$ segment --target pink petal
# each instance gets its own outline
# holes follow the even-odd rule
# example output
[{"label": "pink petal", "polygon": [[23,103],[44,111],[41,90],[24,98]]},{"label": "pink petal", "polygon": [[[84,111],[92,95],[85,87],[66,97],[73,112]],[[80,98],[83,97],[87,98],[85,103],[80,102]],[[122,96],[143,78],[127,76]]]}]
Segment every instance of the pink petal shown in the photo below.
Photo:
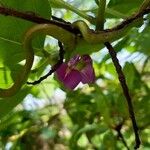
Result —
[{"label": "pink petal", "polygon": [[93,83],[95,80],[95,74],[92,64],[89,64],[87,65],[82,69],[80,73],[81,73],[82,80],[81,80],[83,84],[88,83]]},{"label": "pink petal", "polygon": [[62,63],[60,67],[55,71],[57,72],[55,72],[59,80],[63,82],[66,74],[67,67],[68,67],[66,63]]},{"label": "pink petal", "polygon": [[74,89],[79,83],[81,80],[81,76],[79,71],[75,70],[70,70],[72,71],[68,73],[65,78],[64,82],[63,82],[66,87],[70,89]]},{"label": "pink petal", "polygon": [[75,66],[78,62],[80,59],[80,55],[76,54],[78,55],[76,55],[72,58],[69,60],[68,64],[69,68],[71,66]]},{"label": "pink petal", "polygon": [[81,59],[84,63],[89,64],[90,63],[91,65],[92,61],[92,60],[90,56],[88,55],[83,55],[81,58]]},{"label": "pink petal", "polygon": [[[58,78],[66,87],[70,89],[74,89],[80,82],[81,81],[83,83],[93,83],[95,80],[95,74],[92,64],[92,60],[90,56],[88,55],[84,55],[80,57],[80,55],[77,55],[70,59],[71,60],[67,63],[68,64],[64,63],[56,70],[56,74]],[[84,64],[85,68],[84,66],[80,71],[74,69],[79,62]]]},{"label": "pink petal", "polygon": [[82,83],[85,83],[83,84],[88,83],[93,83],[95,80],[95,74],[92,64],[92,60],[90,56],[88,55],[84,55],[81,57],[81,61],[86,64],[85,65],[85,66],[86,67],[82,68],[81,73],[82,79]]}]

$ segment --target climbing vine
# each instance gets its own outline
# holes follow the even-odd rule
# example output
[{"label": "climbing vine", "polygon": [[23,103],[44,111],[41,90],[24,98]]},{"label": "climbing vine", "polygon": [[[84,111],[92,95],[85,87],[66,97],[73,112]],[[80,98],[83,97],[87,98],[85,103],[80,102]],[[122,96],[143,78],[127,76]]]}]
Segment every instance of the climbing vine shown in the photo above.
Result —
[{"label": "climbing vine", "polygon": [[[73,90],[80,82],[84,83],[92,84],[96,81],[96,77],[93,66],[92,60],[90,56],[93,52],[98,52],[102,48],[106,47],[110,55],[115,68],[118,75],[118,78],[128,105],[129,115],[131,119],[133,125],[133,129],[135,134],[135,149],[139,148],[141,143],[139,135],[138,127],[135,116],[133,103],[132,99],[131,92],[128,87],[126,79],[121,66],[117,57],[117,54],[111,43],[121,39],[127,36],[130,31],[134,28],[140,28],[143,24],[150,11],[150,0],[144,0],[136,11],[127,17],[117,25],[109,29],[105,29],[105,18],[107,7],[107,1],[105,0],[95,1],[98,8],[96,15],[93,17],[75,8],[68,3],[61,0],[50,0],[50,4],[52,7],[59,6],[71,11],[75,13],[84,19],[84,20],[79,19],[79,20],[72,22],[72,23],[61,18],[51,15],[49,19],[37,14],[35,12],[31,12],[21,11],[14,8],[9,7],[5,4],[0,6],[0,14],[7,18],[8,17],[16,18],[22,20],[28,21],[35,24],[27,28],[25,34],[23,31],[23,36],[20,44],[24,54],[25,64],[21,68],[19,72],[13,80],[13,85],[5,87],[5,86],[0,88],[0,93],[1,101],[14,96],[18,94],[25,86],[31,88],[33,88],[28,85],[34,85],[39,84],[54,72],[56,80],[60,80],[64,85],[61,86]],[[59,58],[55,60],[55,64],[52,66],[50,71],[43,76],[41,75],[38,80],[32,82],[28,80],[32,71],[31,68],[32,68],[35,54],[34,41],[39,35],[48,35],[55,38],[58,42],[59,52]],[[126,148],[129,149],[128,145],[124,139],[121,131],[122,123],[120,128],[115,127],[114,129],[118,132],[118,135],[122,140]],[[48,59],[52,56],[50,53],[42,49],[41,52],[42,59]],[[91,29],[88,24],[90,23],[94,25],[95,29]],[[16,105],[14,104],[12,108]]]}]

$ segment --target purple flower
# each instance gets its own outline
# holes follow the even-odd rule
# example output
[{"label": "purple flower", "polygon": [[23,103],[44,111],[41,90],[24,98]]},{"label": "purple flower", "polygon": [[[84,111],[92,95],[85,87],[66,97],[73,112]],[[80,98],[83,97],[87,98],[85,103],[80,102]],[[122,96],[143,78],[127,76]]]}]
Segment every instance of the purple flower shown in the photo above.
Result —
[{"label": "purple flower", "polygon": [[56,71],[56,75],[61,82],[63,82],[63,83],[67,88],[72,89],[74,89],[81,81],[84,84],[89,83],[93,83],[95,80],[95,75],[94,70],[92,64],[92,60],[90,56],[89,55],[85,55],[81,56],[79,55],[77,55],[70,59],[68,63],[62,63],[62,64]]}]

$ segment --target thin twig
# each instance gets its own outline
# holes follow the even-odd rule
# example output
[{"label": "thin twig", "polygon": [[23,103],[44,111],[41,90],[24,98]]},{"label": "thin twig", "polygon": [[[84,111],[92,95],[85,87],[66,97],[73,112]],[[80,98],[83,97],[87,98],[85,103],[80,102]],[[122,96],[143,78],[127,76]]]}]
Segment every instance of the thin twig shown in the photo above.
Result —
[{"label": "thin twig", "polygon": [[139,9],[139,14],[141,12],[148,7],[150,7],[150,0],[144,0]]},{"label": "thin twig", "polygon": [[71,32],[76,33],[77,31],[71,27],[71,25],[67,22],[62,21],[62,18],[61,20],[53,16],[52,17],[53,20],[50,20],[42,17],[38,15],[33,12],[24,12],[18,11],[12,8],[8,8],[3,6],[0,6],[0,14],[2,15],[15,17],[26,20],[32,22],[40,24],[43,23],[48,23],[60,26],[67,30]]},{"label": "thin twig", "polygon": [[122,132],[121,134],[121,129],[123,125],[122,123],[118,125],[115,127],[115,129],[117,132],[119,138],[122,142],[126,148],[128,150],[130,150],[124,138]]},{"label": "thin twig", "polygon": [[112,46],[109,42],[106,42],[104,43],[108,50],[114,64],[116,71],[118,75],[118,78],[122,87],[123,92],[126,98],[126,99],[128,106],[129,114],[132,121],[133,128],[135,135],[135,140],[136,144],[134,148],[136,149],[139,148],[141,142],[139,137],[137,124],[136,121],[134,112],[131,98],[130,96],[128,87],[126,81],[124,74],[122,70],[122,68],[117,57],[117,54]]},{"label": "thin twig", "polygon": [[[104,44],[107,48],[108,49],[110,54],[115,67],[118,74],[118,77],[123,90],[125,96],[128,104],[130,117],[132,121],[133,127],[134,130],[136,143],[135,148],[136,150],[140,145],[140,141],[138,133],[138,130],[136,122],[133,108],[131,98],[129,94],[129,91],[126,82],[125,77],[122,71],[121,64],[120,66],[119,62],[117,58],[117,55],[115,51],[109,42],[105,42]],[[100,0],[99,6],[98,17],[101,15],[102,19],[97,18],[96,30],[103,30],[104,25],[105,11],[106,1],[104,0]],[[138,18],[140,13],[139,14],[135,14],[126,20],[124,21],[119,25],[114,28],[114,29],[118,29],[123,27],[130,23],[136,18]],[[126,143],[120,130],[121,130],[121,128],[119,129],[118,127],[117,131],[119,136],[127,149],[129,150],[129,149]],[[144,10],[139,11],[141,12]]]},{"label": "thin twig", "polygon": [[149,7],[145,9],[140,12],[137,13],[132,15],[133,16],[131,16],[127,18],[118,25],[113,28],[105,30],[103,31],[108,31],[106,30],[111,31],[113,31],[118,30],[123,28],[134,21],[142,17],[146,14],[150,13],[150,7]]},{"label": "thin twig", "polygon": [[58,69],[63,62],[64,56],[64,51],[65,53],[63,46],[61,42],[59,40],[58,44],[60,48],[59,53],[59,60],[58,61],[47,74],[41,77],[39,77],[41,78],[33,82],[27,82],[27,84],[34,85],[39,84],[40,83],[53,73]]},{"label": "thin twig", "polygon": [[58,17],[51,15],[53,16],[51,16],[53,20],[63,23],[65,23],[65,26],[66,24],[71,25],[71,23],[64,20],[65,19],[59,18]]},{"label": "thin twig", "polygon": [[[33,12],[34,13],[30,13],[18,11],[14,9],[5,7],[4,6],[0,6],[0,14],[7,16],[10,16],[15,17],[29,21],[36,23],[49,23],[57,25],[64,28],[65,29],[75,34],[79,34],[80,33],[79,30],[76,29],[71,26],[71,24],[66,23],[62,22],[59,20],[60,21],[53,20],[49,20],[37,15]],[[145,15],[146,14],[150,13],[150,7],[147,8],[129,17],[125,20],[120,23],[120,24],[113,28],[108,30],[108,29],[106,30],[102,30],[106,32],[113,31],[124,28],[126,26],[135,20]]]}]

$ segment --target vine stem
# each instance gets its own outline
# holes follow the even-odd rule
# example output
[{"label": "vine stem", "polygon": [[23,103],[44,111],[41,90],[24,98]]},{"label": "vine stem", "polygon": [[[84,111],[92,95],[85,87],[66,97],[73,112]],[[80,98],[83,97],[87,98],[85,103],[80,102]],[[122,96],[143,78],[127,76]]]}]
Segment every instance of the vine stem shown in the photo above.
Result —
[{"label": "vine stem", "polygon": [[61,20],[63,19],[58,20],[59,19],[58,17],[56,21],[56,17],[54,16],[52,16],[53,20],[50,20],[42,17],[38,15],[33,12],[32,13],[24,12],[19,11],[12,8],[8,8],[3,6],[0,6],[0,14],[2,15],[15,17],[29,21],[35,23],[39,24],[48,23],[52,24],[57,25],[64,28],[65,29],[71,32],[76,33],[77,31],[72,28],[69,22],[65,22]]},{"label": "vine stem", "polygon": [[[136,145],[135,144],[135,149],[139,148],[140,144],[140,140],[138,132],[138,128],[137,125],[133,108],[132,101],[130,96],[129,91],[124,74],[123,73],[122,68],[120,64],[118,59],[117,58],[117,54],[110,43],[109,42],[105,42],[104,44],[108,50],[113,62],[115,67],[118,74],[118,78],[122,87],[124,95],[127,101],[128,105],[129,114],[132,121],[133,129],[134,129]],[[106,0],[100,0],[99,3],[99,7],[97,17],[96,30],[103,30],[104,27],[105,15]],[[122,128],[118,128],[117,133],[118,131],[118,135],[121,139],[127,149],[129,150],[129,149],[120,130]],[[143,12],[143,9],[142,10]]]},{"label": "vine stem", "polygon": [[66,9],[66,10],[70,10],[71,11],[79,16],[80,16],[85,19],[89,21],[91,24],[95,24],[95,18],[91,16],[86,14],[85,12],[78,9],[74,6],[69,3],[62,0],[50,0],[51,3],[55,5],[57,5]]},{"label": "vine stem", "polygon": [[105,14],[106,0],[100,0],[99,3],[98,13],[96,19],[96,30],[103,30],[104,26],[105,19],[104,15],[105,17],[104,13]]},{"label": "vine stem", "polygon": [[96,30],[103,30],[104,26],[105,18],[105,14],[106,0],[99,0],[98,15],[97,13],[96,22]]},{"label": "vine stem", "polygon": [[118,137],[122,142],[126,148],[128,150],[130,150],[125,139],[124,139],[123,135],[121,131],[123,124],[124,123],[121,123],[115,127],[115,129],[118,135]]},{"label": "vine stem", "polygon": [[[105,42],[104,44],[108,50],[114,64],[116,71],[118,75],[118,80],[119,78],[120,84],[121,86],[125,97],[128,105],[129,115],[131,119],[135,136],[135,141],[136,143],[134,148],[136,149],[139,148],[141,142],[139,137],[137,124],[136,121],[133,106],[130,94],[129,95],[129,91],[124,74],[122,70],[122,68],[117,57],[117,54],[112,46],[109,42]],[[104,26],[105,16],[104,18],[105,14],[106,0],[100,0],[98,1],[99,7],[97,16],[96,29],[97,30],[103,30]],[[144,0],[144,1],[141,6],[138,12],[139,13],[140,13],[149,6],[150,2],[150,0]],[[120,131],[118,133],[122,139],[124,143],[124,140],[123,136]],[[124,144],[126,145],[128,150],[128,147],[125,142]],[[131,17],[128,21],[131,19],[132,21]],[[136,14],[135,15],[136,17]]]},{"label": "vine stem", "polygon": [[27,84],[31,85],[35,85],[40,83],[53,73],[58,69],[63,62],[64,56],[65,51],[64,50],[62,43],[59,41],[58,40],[58,45],[60,49],[59,50],[59,59],[57,63],[53,66],[52,67],[52,68],[48,73],[41,77],[37,80],[33,82],[27,82]]},{"label": "vine stem", "polygon": [[[22,19],[35,23],[40,24],[44,23],[48,23],[56,25],[60,27],[62,27],[68,31],[69,31],[75,34],[79,34],[80,33],[79,30],[76,29],[72,27],[70,23],[65,23],[64,21],[60,20],[59,21],[55,19],[57,17],[51,17],[55,20],[50,20],[42,17],[40,16],[39,16],[33,12],[32,14],[30,13],[18,11],[12,8],[8,8],[6,7],[0,6],[0,14],[6,16],[10,16]],[[123,21],[118,25],[111,29],[109,30],[115,30],[124,28],[125,26],[137,19],[144,16],[145,15],[149,13],[150,13],[150,7],[146,7],[146,9],[140,9],[142,10],[133,15],[129,17],[125,20]]]},{"label": "vine stem", "polygon": [[120,82],[120,84],[121,86],[125,97],[128,105],[129,114],[132,121],[133,128],[135,135],[135,140],[136,144],[134,148],[136,149],[139,148],[141,142],[139,136],[138,129],[136,121],[134,112],[133,107],[133,106],[130,94],[129,95],[129,90],[127,85],[125,77],[123,72],[122,69],[121,65],[119,64],[119,60],[117,58],[117,54],[112,46],[109,42],[106,42],[104,43],[109,52],[109,53],[111,57],[117,73],[118,74],[118,78]]},{"label": "vine stem", "polygon": [[140,13],[141,12],[148,7],[150,7],[150,0],[144,0],[140,7],[139,12]]},{"label": "vine stem", "polygon": [[[134,148],[134,149],[138,149],[139,148],[141,143],[138,131],[138,127],[137,125],[135,116],[132,102],[131,96],[130,96],[128,87],[126,81],[124,74],[122,70],[122,68],[117,57],[117,54],[112,46],[109,42],[105,42],[104,44],[108,50],[111,57],[117,73],[118,74],[118,78],[120,82],[120,84],[122,88],[123,92],[127,102],[128,106],[129,113],[132,123],[135,136],[135,140],[136,144]],[[150,0],[144,0],[138,12],[138,14],[139,14],[145,10],[143,9],[150,8]]]},{"label": "vine stem", "polygon": [[120,130],[118,130],[118,136],[126,148],[128,150],[130,150],[122,134]]}]

